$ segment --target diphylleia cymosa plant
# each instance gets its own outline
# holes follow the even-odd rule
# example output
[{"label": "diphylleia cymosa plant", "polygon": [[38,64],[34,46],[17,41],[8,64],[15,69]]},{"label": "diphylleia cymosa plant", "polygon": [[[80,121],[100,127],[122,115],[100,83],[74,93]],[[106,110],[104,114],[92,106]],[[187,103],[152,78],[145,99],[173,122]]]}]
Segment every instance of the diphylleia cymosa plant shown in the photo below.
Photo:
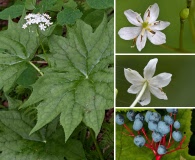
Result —
[{"label": "diphylleia cymosa plant", "polygon": [[173,74],[167,73],[161,73],[153,77],[154,74],[156,69],[156,65],[158,61],[158,59],[156,58],[150,60],[144,69],[144,78],[136,71],[129,68],[125,68],[124,71],[125,78],[132,84],[130,88],[127,91],[128,93],[137,94],[137,96],[135,100],[131,105],[130,107],[134,107],[137,103],[140,103],[142,106],[150,104],[151,98],[150,92],[155,96],[160,99],[168,100],[166,99],[168,99],[166,95],[162,90],[162,88],[166,86],[170,83],[172,75]]},{"label": "diphylleia cymosa plant", "polygon": [[[67,1],[51,1],[43,0],[38,3],[30,4],[28,2],[21,5],[15,5],[0,12],[0,20],[2,16],[9,18],[9,22],[0,33],[0,101],[2,105],[6,101],[5,106],[0,106],[0,160],[26,159],[30,154],[30,159],[35,160],[56,160],[62,159],[71,160],[98,159],[102,160],[107,159],[112,159],[114,146],[113,141],[113,122],[114,80],[113,78],[114,74],[114,34],[113,1],[103,7],[101,1],[79,1],[75,0]],[[93,8],[93,13],[97,13],[95,17],[89,12]],[[96,18],[98,23],[90,20]],[[90,16],[88,20],[84,19],[85,16]],[[22,11],[19,15],[18,7]],[[19,21],[13,22],[16,17]],[[102,140],[97,142],[97,137]],[[89,6],[84,8],[80,6]]]},{"label": "diphylleia cymosa plant", "polygon": [[136,26],[137,27],[125,27],[120,29],[118,33],[121,38],[125,40],[131,40],[133,39],[136,44],[138,50],[140,51],[145,47],[147,39],[147,37],[150,41],[152,43],[155,45],[160,45],[166,43],[166,35],[160,31],[163,30],[170,25],[170,22],[163,21],[157,20],[157,19],[159,15],[159,7],[157,3],[156,3],[152,5],[148,7],[148,8],[145,12],[143,19],[141,18],[140,14],[130,9],[125,11],[124,13],[130,23]]},{"label": "diphylleia cymosa plant", "polygon": [[[181,127],[179,120],[177,119],[178,109],[168,108],[170,109],[167,109],[168,114],[164,116],[164,118],[157,112],[146,111],[145,117],[143,114],[134,112],[133,110],[128,111],[126,115],[129,121],[133,122],[133,126],[132,127],[134,131],[130,130],[132,129],[126,125],[125,122],[123,115],[119,114],[116,115],[116,123],[119,125],[123,125],[123,127],[127,130],[128,134],[122,133],[126,135],[134,138],[134,140],[130,143],[134,143],[137,147],[146,147],[151,150],[155,156],[155,160],[161,160],[161,158],[173,152],[175,152],[182,149],[184,149],[188,146],[183,147],[183,144],[187,137],[182,135],[182,131],[180,131],[180,125]],[[152,132],[147,131],[147,129],[144,124],[144,120],[147,124],[147,128]],[[149,138],[151,137],[152,139]]]}]

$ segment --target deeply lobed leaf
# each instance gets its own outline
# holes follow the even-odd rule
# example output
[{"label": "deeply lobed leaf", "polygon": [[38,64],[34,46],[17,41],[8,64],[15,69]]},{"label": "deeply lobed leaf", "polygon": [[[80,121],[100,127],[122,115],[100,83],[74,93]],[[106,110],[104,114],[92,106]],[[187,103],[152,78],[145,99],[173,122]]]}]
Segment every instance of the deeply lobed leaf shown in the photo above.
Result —
[{"label": "deeply lobed leaf", "polygon": [[38,118],[37,123],[31,132],[32,133],[38,130],[51,121],[60,114],[60,121],[64,129],[65,135],[65,140],[67,140],[73,131],[78,125],[82,121],[89,127],[93,129],[97,135],[101,127],[106,109],[113,107],[113,58],[113,19],[108,24],[105,16],[102,22],[97,29],[93,32],[93,28],[82,21],[77,21],[75,29],[69,29],[68,38],[63,38],[59,36],[53,36],[51,37],[49,46],[52,53],[49,57],[51,68],[45,72],[44,76],[39,79],[33,86],[33,93],[27,101],[22,107],[26,107],[32,104],[39,103],[37,107],[38,113]]}]

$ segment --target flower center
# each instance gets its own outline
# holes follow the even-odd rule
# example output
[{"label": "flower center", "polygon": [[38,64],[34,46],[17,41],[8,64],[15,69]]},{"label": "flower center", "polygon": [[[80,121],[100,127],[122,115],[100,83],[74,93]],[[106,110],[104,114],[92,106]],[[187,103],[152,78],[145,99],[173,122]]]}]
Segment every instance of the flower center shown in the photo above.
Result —
[{"label": "flower center", "polygon": [[143,22],[142,25],[143,28],[147,28],[149,24],[147,23],[149,22]]}]

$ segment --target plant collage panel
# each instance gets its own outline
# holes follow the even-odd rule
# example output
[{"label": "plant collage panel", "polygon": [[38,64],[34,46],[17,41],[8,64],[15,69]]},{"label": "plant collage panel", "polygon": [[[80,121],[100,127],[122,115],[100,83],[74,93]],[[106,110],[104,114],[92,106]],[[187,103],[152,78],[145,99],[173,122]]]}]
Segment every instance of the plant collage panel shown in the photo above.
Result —
[{"label": "plant collage panel", "polygon": [[155,2],[151,0],[146,1],[138,0],[116,0],[115,3],[115,93],[115,160],[195,160],[195,100],[194,95],[195,83],[195,74],[194,70],[195,66],[195,0],[169,1],[167,0]]}]

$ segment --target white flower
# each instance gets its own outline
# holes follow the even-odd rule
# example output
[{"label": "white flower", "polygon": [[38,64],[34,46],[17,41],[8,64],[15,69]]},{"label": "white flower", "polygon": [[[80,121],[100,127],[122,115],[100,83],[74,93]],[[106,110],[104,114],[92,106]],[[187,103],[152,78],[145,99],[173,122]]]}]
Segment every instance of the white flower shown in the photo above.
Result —
[{"label": "white flower", "polygon": [[24,29],[27,28],[27,24],[23,24],[22,28]]},{"label": "white flower", "polygon": [[39,26],[40,30],[41,30],[45,31],[46,27],[43,23],[40,23]]},{"label": "white flower", "polygon": [[53,24],[54,23],[50,22],[51,17],[47,14],[46,13],[42,14],[38,13],[38,14],[31,13],[27,15],[26,15],[24,19],[27,21],[25,22],[27,23],[23,24],[22,28],[24,29],[33,24],[37,24],[39,26],[40,30],[46,31],[45,30],[46,28]]},{"label": "white flower", "polygon": [[125,27],[120,29],[118,33],[121,38],[125,40],[130,40],[135,39],[137,48],[140,52],[145,46],[147,38],[155,45],[160,45],[164,43],[166,43],[166,38],[165,34],[160,31],[164,29],[171,24],[170,23],[170,22],[161,21],[157,21],[157,19],[159,15],[159,9],[158,4],[154,3],[156,4],[151,5],[146,11],[142,20],[141,15],[136,12],[130,9],[125,11],[124,13],[130,23],[136,26],[137,27]]},{"label": "white flower", "polygon": [[166,95],[162,90],[162,86],[163,87],[167,86],[170,82],[171,80],[172,74],[168,73],[164,73],[158,74],[159,75],[153,77],[154,74],[156,69],[156,65],[158,61],[158,59],[156,58],[150,60],[144,69],[144,79],[137,71],[127,68],[129,69],[124,69],[124,73],[127,80],[128,81],[132,84],[130,88],[127,91],[128,93],[137,94],[141,91],[145,83],[146,82],[147,82],[147,86],[139,102],[142,106],[149,104],[151,100],[151,97],[150,92],[155,96],[160,99],[168,100],[166,99],[168,99]]}]

